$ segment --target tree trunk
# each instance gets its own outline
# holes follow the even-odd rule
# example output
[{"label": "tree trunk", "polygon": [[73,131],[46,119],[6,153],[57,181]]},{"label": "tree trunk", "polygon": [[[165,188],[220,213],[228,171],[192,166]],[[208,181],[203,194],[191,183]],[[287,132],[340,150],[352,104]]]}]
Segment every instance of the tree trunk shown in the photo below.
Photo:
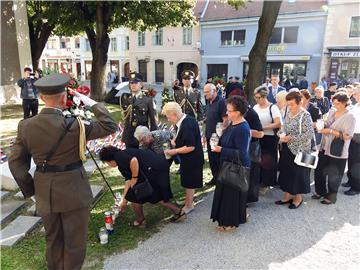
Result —
[{"label": "tree trunk", "polygon": [[90,74],[90,80],[91,98],[99,101],[103,100],[105,92],[106,78],[106,65],[108,58],[108,51],[110,40],[108,33],[108,28],[113,9],[111,4],[104,2],[98,2],[96,10],[96,32],[89,27],[86,28],[86,32],[91,46],[93,60],[92,61],[92,70]]},{"label": "tree trunk", "polygon": [[272,33],[274,26],[276,22],[282,1],[264,1],[263,5],[262,14],[259,20],[257,34],[255,42],[250,52],[249,57],[249,71],[247,76],[246,81],[245,89],[248,101],[252,104],[254,104],[253,93],[254,89],[262,84],[264,80],[266,67],[267,51],[268,46]]}]

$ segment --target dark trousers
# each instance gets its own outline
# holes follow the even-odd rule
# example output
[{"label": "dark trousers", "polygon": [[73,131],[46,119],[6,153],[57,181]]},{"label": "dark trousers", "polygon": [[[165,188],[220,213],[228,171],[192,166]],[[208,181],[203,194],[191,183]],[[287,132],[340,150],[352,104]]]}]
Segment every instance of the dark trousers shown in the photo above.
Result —
[{"label": "dark trousers", "polygon": [[352,189],[360,192],[360,144],[352,140],[349,147],[348,166],[348,170],[347,174],[349,181],[350,186]]},{"label": "dark trousers", "polygon": [[260,181],[263,186],[277,186],[277,176],[278,154],[278,141],[275,136],[266,135],[260,139],[261,151],[262,152],[261,159]]},{"label": "dark trousers", "polygon": [[338,189],[340,185],[342,178],[343,177],[347,159],[343,159],[335,158],[325,155],[323,151],[319,151],[319,159],[317,167],[315,170],[315,192],[319,195],[323,196],[329,200],[334,203],[336,202]]},{"label": "dark trousers", "polygon": [[42,217],[46,233],[46,256],[48,269],[52,270],[65,269],[81,269],[86,253],[87,230],[89,218],[89,208],[87,207],[72,211],[60,213],[53,213],[42,215]]},{"label": "dark trousers", "polygon": [[217,153],[211,151],[210,142],[210,138],[207,138],[207,149],[209,161],[210,168],[214,179],[216,179],[217,176],[219,171],[220,161],[220,155]]},{"label": "dark trousers", "polygon": [[[23,99],[22,104],[23,107],[24,119],[29,118],[38,114],[38,99]],[[30,115],[31,112],[31,117]]]},{"label": "dark trousers", "polygon": [[249,188],[247,196],[247,203],[257,202],[258,200],[259,195],[260,179],[260,164],[255,162],[251,162],[250,173],[250,177]]}]

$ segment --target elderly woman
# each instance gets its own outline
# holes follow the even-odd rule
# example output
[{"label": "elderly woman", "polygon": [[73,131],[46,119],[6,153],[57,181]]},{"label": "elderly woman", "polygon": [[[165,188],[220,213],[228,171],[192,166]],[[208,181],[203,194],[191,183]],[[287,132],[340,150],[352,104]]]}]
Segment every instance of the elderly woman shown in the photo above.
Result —
[{"label": "elderly woman", "polygon": [[360,86],[357,86],[354,90],[354,97],[357,102],[353,107],[351,111],[355,117],[356,121],[354,133],[349,147],[348,164],[348,170],[347,175],[349,180],[348,187],[351,188],[343,193],[350,196],[360,194],[360,172],[359,168],[360,160]]},{"label": "elderly woman", "polygon": [[[120,207],[121,211],[125,210],[128,201],[130,201],[135,212],[136,219],[131,226],[143,228],[147,227],[142,205],[147,202],[154,204],[160,202],[160,204],[169,209],[174,213],[173,221],[177,222],[185,219],[186,217],[185,213],[179,208],[169,201],[173,196],[170,188],[169,167],[165,159],[162,158],[151,150],[144,150],[133,148],[128,148],[124,150],[121,150],[112,146],[101,148],[99,155],[101,161],[103,161],[112,167],[117,167],[125,179],[124,198],[121,203]],[[133,188],[138,183],[140,183],[147,179],[153,188],[153,193],[148,197],[144,199],[138,199],[135,194]]]},{"label": "elderly woman", "polygon": [[331,104],[328,98],[326,97],[324,97],[324,88],[321,86],[317,86],[315,89],[315,97],[310,99],[311,104],[312,103],[315,103],[320,110],[322,114],[323,115],[327,114],[329,111],[331,107]]},{"label": "elderly woman", "polygon": [[164,105],[162,112],[167,118],[168,121],[175,125],[177,131],[176,138],[172,140],[172,145],[175,149],[166,150],[165,154],[170,156],[179,155],[180,157],[180,172],[181,184],[185,189],[186,194],[184,207],[182,208],[185,213],[191,212],[194,208],[193,199],[196,188],[201,188],[203,185],[203,172],[204,158],[201,140],[200,130],[197,122],[194,118],[183,113],[179,104],[175,102],[169,102]]},{"label": "elderly woman", "polygon": [[286,91],[279,91],[275,98],[276,102],[276,106],[277,105],[279,109],[283,120],[284,120],[287,113],[286,99],[286,95],[289,93]]},{"label": "elderly woman", "polygon": [[302,194],[310,193],[310,169],[302,166],[297,165],[294,161],[296,155],[300,152],[311,153],[311,140],[315,134],[312,125],[312,120],[310,114],[301,108],[301,94],[297,91],[292,91],[286,97],[287,105],[289,112],[286,116],[283,128],[284,135],[280,136],[280,141],[282,144],[279,165],[280,172],[279,177],[279,183],[280,187],[284,192],[283,198],[275,203],[279,205],[290,204],[288,209],[296,209],[303,203]]},{"label": "elderly woman", "polygon": [[253,108],[257,113],[259,117],[265,135],[260,140],[262,154],[261,163],[260,179],[262,187],[261,186],[260,193],[265,194],[269,186],[273,186],[277,185],[277,175],[278,153],[278,139],[276,135],[277,129],[281,128],[281,114],[279,108],[275,105],[269,102],[267,98],[269,92],[267,87],[261,86],[254,90],[254,96],[257,103]]},{"label": "elderly woman", "polygon": [[151,131],[145,126],[138,126],[135,131],[134,133],[134,137],[139,141],[139,148],[142,149],[151,149],[151,150],[165,158],[164,151],[164,144],[170,144],[171,136],[171,132],[167,130],[159,130]]},{"label": "elderly woman", "polygon": [[[325,198],[320,203],[327,205],[336,203],[338,189],[342,179],[348,157],[348,152],[351,139],[354,133],[356,120],[354,114],[349,112],[348,107],[350,103],[349,98],[345,92],[338,92],[332,97],[332,102],[334,109],[330,111],[329,115],[325,123],[325,128],[317,131],[323,135],[320,146],[319,159],[318,165],[315,171],[315,194],[311,197],[315,199]],[[339,156],[333,151],[331,151],[331,144],[335,138],[342,138],[344,142],[341,155]]]},{"label": "elderly woman", "polygon": [[[235,161],[240,160],[241,164],[246,167],[250,167],[249,146],[251,137],[251,133],[249,125],[243,116],[247,111],[247,104],[240,96],[232,96],[227,101],[227,110],[228,118],[231,122],[231,124],[224,132],[220,139],[219,145],[214,147],[213,151],[221,154],[220,155],[221,163],[225,161]],[[216,185],[211,213],[211,219],[218,222],[217,230],[221,232],[229,231],[234,229],[245,222],[247,217],[246,213],[247,191],[240,191],[223,184],[218,181]]]}]

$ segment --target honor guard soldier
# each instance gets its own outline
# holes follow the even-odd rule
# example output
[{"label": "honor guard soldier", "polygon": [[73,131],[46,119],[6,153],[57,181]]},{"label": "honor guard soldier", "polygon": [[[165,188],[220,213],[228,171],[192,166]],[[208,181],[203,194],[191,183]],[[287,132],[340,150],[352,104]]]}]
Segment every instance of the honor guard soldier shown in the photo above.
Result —
[{"label": "honor guard soldier", "polygon": [[[93,200],[92,192],[88,180],[87,174],[82,164],[80,140],[83,142],[106,136],[117,131],[117,125],[105,107],[86,96],[76,92],[73,93],[86,105],[90,106],[97,119],[86,124],[73,117],[65,118],[62,111],[66,108],[67,95],[65,88],[70,79],[67,75],[56,74],[39,79],[34,85],[40,91],[40,97],[46,105],[37,116],[20,121],[18,127],[17,138],[11,150],[8,165],[25,198],[35,195],[37,211],[41,217],[45,228],[46,242],[46,257],[48,269],[81,269],[86,253],[86,245],[89,214],[89,207]],[[36,170],[33,178],[29,172],[32,157],[36,165]]]},{"label": "honor guard soldier", "polygon": [[203,106],[201,102],[201,96],[200,91],[191,87],[191,81],[194,77],[194,73],[189,70],[184,70],[181,74],[183,85],[180,89],[174,92],[174,99],[180,106],[185,114],[189,115],[193,117],[199,121],[203,120]]},{"label": "honor guard soldier", "polygon": [[134,136],[135,128],[140,125],[148,127],[152,131],[157,129],[156,118],[155,120],[156,112],[152,97],[146,95],[141,91],[143,79],[142,75],[135,72],[129,73],[129,87],[132,93],[122,93],[120,100],[120,105],[123,110],[124,114],[124,128],[122,137],[122,141],[125,143],[126,147],[138,148],[139,143]]}]

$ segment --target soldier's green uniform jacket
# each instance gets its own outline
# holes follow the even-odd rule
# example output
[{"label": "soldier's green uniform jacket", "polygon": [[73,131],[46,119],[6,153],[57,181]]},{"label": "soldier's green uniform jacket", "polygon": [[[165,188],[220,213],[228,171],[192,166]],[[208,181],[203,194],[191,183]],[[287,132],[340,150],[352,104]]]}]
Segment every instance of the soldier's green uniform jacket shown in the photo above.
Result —
[{"label": "soldier's green uniform jacket", "polygon": [[[12,148],[9,158],[9,166],[12,173],[21,190],[26,197],[32,196],[34,191],[32,185],[34,180],[36,203],[36,209],[41,214],[53,212],[65,212],[89,206],[92,201],[92,194],[85,169],[82,165],[78,169],[61,172],[49,172],[45,173],[36,171],[33,180],[28,171],[30,168],[31,156],[34,160],[35,164],[41,165],[51,149],[58,141],[65,129],[68,122],[59,109],[51,108],[43,108],[39,114],[31,118],[20,121],[16,140]],[[75,163],[80,160],[79,153],[79,144],[80,128],[78,122],[75,120],[59,146],[48,162],[48,165],[62,166]],[[104,105],[98,103],[91,107],[98,121],[91,122],[85,126],[86,139],[90,140],[106,136],[117,131],[117,125],[114,121]]]},{"label": "soldier's green uniform jacket", "polygon": [[129,93],[122,93],[120,100],[120,105],[123,110],[125,119],[124,120],[124,128],[122,136],[122,140],[127,147],[138,147],[138,142],[134,136],[133,137],[136,127],[140,125],[148,127],[151,131],[157,129],[156,119],[155,118],[156,112],[153,101],[152,97],[147,96],[141,92],[135,100],[133,96]]},{"label": "soldier's green uniform jacket", "polygon": [[187,92],[183,87],[179,87],[181,88],[178,90],[174,90],[174,100],[181,106],[183,113],[184,113],[193,117],[199,121],[203,120],[204,116],[203,110],[203,106],[201,102],[201,95],[199,90],[198,89],[194,89],[190,87]]}]

